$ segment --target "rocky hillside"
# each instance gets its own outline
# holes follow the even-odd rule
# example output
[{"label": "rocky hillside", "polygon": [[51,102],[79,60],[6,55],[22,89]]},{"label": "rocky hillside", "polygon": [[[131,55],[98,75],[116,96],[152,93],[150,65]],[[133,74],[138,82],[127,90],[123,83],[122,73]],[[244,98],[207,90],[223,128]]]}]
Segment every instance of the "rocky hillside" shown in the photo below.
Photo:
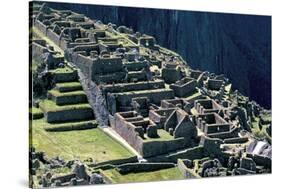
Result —
[{"label": "rocky hillside", "polygon": [[266,108],[271,109],[271,17],[267,16],[258,16],[227,14],[208,13],[198,12],[167,10],[134,8],[128,9],[124,7],[99,6],[95,5],[90,6],[86,5],[51,3],[48,5],[57,9],[69,9],[84,14],[89,17],[95,19],[99,19],[105,23],[111,22],[120,25],[125,25],[131,27],[136,31],[152,35],[156,38],[159,44],[177,52],[186,59],[190,66],[195,69],[206,70],[217,73],[224,73],[227,77],[231,79],[234,88],[238,89],[241,93],[256,101]]}]

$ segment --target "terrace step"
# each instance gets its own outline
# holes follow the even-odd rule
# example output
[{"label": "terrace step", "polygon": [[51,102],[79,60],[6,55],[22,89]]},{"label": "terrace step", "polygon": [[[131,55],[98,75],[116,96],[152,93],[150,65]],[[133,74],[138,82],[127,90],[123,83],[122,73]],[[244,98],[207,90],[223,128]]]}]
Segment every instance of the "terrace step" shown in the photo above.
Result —
[{"label": "terrace step", "polygon": [[60,92],[68,92],[73,91],[82,90],[82,85],[78,82],[66,82],[64,83],[57,83],[55,87],[55,89],[59,91]]},{"label": "terrace step", "polygon": [[70,131],[77,130],[83,130],[96,128],[98,125],[98,123],[94,120],[89,120],[91,121],[72,122],[63,123],[57,124],[48,124],[44,126],[44,128],[46,131],[53,132]]},{"label": "terrace step", "polygon": [[84,91],[77,91],[65,92],[61,92],[57,90],[51,90],[49,91],[48,92],[48,98],[53,100],[56,104],[57,105],[68,105],[72,104],[87,103],[87,97]]},{"label": "terrace step", "polygon": [[45,120],[49,123],[60,123],[74,121],[81,121],[92,120],[94,119],[94,115],[93,111],[91,107],[88,103],[83,104],[65,105],[61,106],[57,105],[54,101],[48,100],[44,100],[39,103],[39,106],[44,113]]},{"label": "terrace step", "polygon": [[38,108],[33,107],[29,109],[29,115],[32,120],[34,120],[39,119],[44,117],[44,115],[42,111]]},{"label": "terrace step", "polygon": [[66,82],[71,82],[78,81],[78,75],[77,70],[71,69],[73,68],[66,67],[64,68],[58,68],[54,70],[51,70],[49,71],[53,76],[55,83]]}]

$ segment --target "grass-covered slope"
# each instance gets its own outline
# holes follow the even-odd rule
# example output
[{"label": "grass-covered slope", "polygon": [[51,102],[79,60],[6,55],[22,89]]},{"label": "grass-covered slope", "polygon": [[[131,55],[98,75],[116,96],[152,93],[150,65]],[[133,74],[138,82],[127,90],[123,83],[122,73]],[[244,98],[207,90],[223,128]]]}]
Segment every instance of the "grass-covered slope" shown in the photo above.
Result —
[{"label": "grass-covered slope", "polygon": [[90,158],[92,158],[97,162],[101,162],[123,158],[127,158],[133,156],[133,154],[120,144],[106,134],[98,128],[86,130],[79,130],[64,132],[48,132],[43,129],[49,124],[42,119],[33,121],[32,128],[32,138],[31,142],[33,147],[35,147],[37,151],[43,151],[47,157],[54,157],[58,156],[66,160],[78,159],[83,160]]},{"label": "grass-covered slope", "polygon": [[125,175],[121,175],[116,169],[111,169],[103,171],[106,176],[114,183],[122,183],[141,182],[158,181],[171,180],[175,180],[184,179],[184,178],[177,167],[173,168],[164,169],[156,171],[148,172],[134,173],[130,173]]}]

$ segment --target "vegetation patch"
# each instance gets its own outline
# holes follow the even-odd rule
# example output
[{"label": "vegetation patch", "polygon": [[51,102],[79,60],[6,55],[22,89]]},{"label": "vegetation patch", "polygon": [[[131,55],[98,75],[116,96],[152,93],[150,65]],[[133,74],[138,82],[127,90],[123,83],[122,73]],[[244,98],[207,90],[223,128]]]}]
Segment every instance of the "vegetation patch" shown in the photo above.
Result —
[{"label": "vegetation patch", "polygon": [[71,73],[75,72],[74,71],[74,70],[68,67],[63,67],[65,68],[57,68],[53,70],[51,70],[48,72],[55,74]]},{"label": "vegetation patch", "polygon": [[82,90],[82,87],[80,83],[78,82],[66,82],[64,83],[57,83],[56,85],[56,89],[61,92],[68,92],[73,91]]},{"label": "vegetation patch", "polygon": [[97,128],[88,130],[84,130],[63,132],[48,132],[44,129],[48,124],[43,119],[32,121],[32,136],[31,145],[36,148],[37,151],[43,151],[48,158],[52,158],[58,156],[66,160],[71,160],[76,159],[85,160],[91,157],[96,163],[112,160],[127,158],[134,156],[133,154],[119,143],[109,136],[104,133],[101,129]]},{"label": "vegetation patch", "polygon": [[259,126],[260,118],[257,117],[256,116],[252,122],[252,132],[255,137],[260,138],[268,138],[268,135],[266,131],[266,127],[265,126],[260,129]]},{"label": "vegetation patch", "polygon": [[159,141],[167,141],[175,139],[173,138],[174,137],[170,135],[166,130],[162,129],[158,129],[157,132],[159,137],[157,138],[151,138],[146,135],[145,134],[146,138],[144,140],[146,141],[144,142]]},{"label": "vegetation patch", "polygon": [[38,108],[34,107],[33,107],[29,109],[29,112],[30,116],[32,119],[33,120],[42,118],[44,115],[42,111]]},{"label": "vegetation patch", "polygon": [[57,90],[53,90],[55,89],[49,91],[47,92],[53,96],[57,97],[68,96],[82,95],[86,95],[84,91],[77,91],[65,92],[61,92]]},{"label": "vegetation patch", "polygon": [[51,100],[44,100],[39,103],[40,108],[45,112],[52,112],[68,110],[83,109],[87,109],[92,107],[87,103],[83,104],[66,105],[62,106],[57,105],[56,103]]},{"label": "vegetation patch", "polygon": [[131,173],[124,175],[120,174],[116,169],[112,169],[103,171],[103,172],[107,178],[108,177],[113,183],[124,183],[139,182],[158,181],[171,180],[175,180],[184,179],[184,178],[177,167],[173,167],[175,168],[164,169],[156,171],[146,172],[135,173]]}]

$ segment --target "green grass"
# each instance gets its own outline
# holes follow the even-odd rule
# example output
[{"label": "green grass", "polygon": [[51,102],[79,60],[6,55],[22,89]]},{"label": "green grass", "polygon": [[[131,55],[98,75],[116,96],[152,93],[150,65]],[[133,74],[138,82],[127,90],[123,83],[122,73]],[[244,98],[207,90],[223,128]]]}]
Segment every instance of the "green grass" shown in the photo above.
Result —
[{"label": "green grass", "polygon": [[256,117],[252,122],[252,125],[251,126],[253,135],[259,138],[266,138],[268,136],[266,132],[265,127],[263,127],[260,131],[259,125],[260,119]]},{"label": "green grass", "polygon": [[55,74],[57,74],[70,73],[74,72],[74,70],[66,66],[67,67],[61,68],[57,68],[53,70],[48,71]]},{"label": "green grass", "polygon": [[41,109],[35,107],[31,107],[30,109],[29,107],[29,114],[33,120],[42,118],[44,115],[42,111],[41,110]]},{"label": "green grass", "polygon": [[147,137],[143,140],[146,142],[157,141],[167,141],[175,139],[173,138],[174,137],[170,135],[166,130],[162,129],[158,129],[157,132],[159,136],[159,138],[150,138],[146,136],[148,135],[144,135]]},{"label": "green grass", "polygon": [[53,89],[54,90],[50,90],[47,92],[56,97],[64,96],[68,96],[81,95],[86,95],[85,92],[80,90],[81,91],[75,91],[65,92],[61,92],[57,90]]},{"label": "green grass", "polygon": [[56,87],[79,87],[82,85],[78,82],[65,82],[63,83],[58,83],[57,82]]},{"label": "green grass", "polygon": [[74,109],[78,109],[91,108],[91,107],[88,103],[84,104],[65,105],[62,106],[56,105],[56,103],[50,100],[44,100],[39,104],[41,109],[46,112],[55,111],[60,111]]},{"label": "green grass", "polygon": [[184,178],[180,172],[177,167],[174,168],[164,169],[156,171],[148,172],[134,173],[130,173],[125,175],[121,175],[116,169],[105,170],[104,172],[106,176],[110,178],[113,182],[114,183],[122,183],[139,182],[158,181],[171,180],[175,180],[184,179]]},{"label": "green grass", "polygon": [[33,114],[39,114],[43,113],[39,108],[33,107],[28,110]]},{"label": "green grass", "polygon": [[58,156],[66,160],[70,160],[77,159],[84,160],[89,158],[93,158],[97,162],[101,162],[123,158],[127,158],[133,156],[133,154],[123,146],[107,135],[101,130],[98,128],[87,130],[74,131],[62,132],[46,132],[43,127],[47,124],[43,119],[32,121],[32,134],[31,145],[35,147],[37,151],[44,151],[47,157],[54,157]]}]

